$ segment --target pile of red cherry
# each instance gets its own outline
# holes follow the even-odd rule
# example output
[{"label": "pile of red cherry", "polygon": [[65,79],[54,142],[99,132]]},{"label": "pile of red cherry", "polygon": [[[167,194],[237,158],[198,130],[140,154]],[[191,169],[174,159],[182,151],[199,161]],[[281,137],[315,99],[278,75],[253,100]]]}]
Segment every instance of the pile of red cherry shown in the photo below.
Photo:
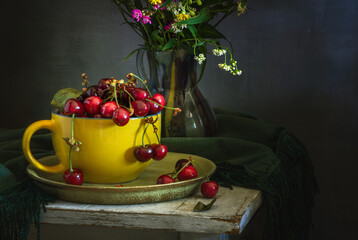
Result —
[{"label": "pile of red cherry", "polygon": [[148,91],[140,87],[136,87],[135,83],[131,82],[118,81],[113,78],[104,78],[99,81],[97,85],[93,85],[85,89],[82,95],[76,99],[72,98],[67,100],[62,111],[57,112],[68,116],[74,114],[78,117],[107,118],[111,118],[117,125],[122,126],[126,125],[129,121],[131,116],[143,117],[149,115],[156,114],[162,110],[165,104],[165,98],[160,94],[151,95]]},{"label": "pile of red cherry", "polygon": [[[176,178],[179,181],[183,181],[193,179],[197,177],[198,176],[196,168],[192,165],[193,161],[195,163],[190,157],[188,161],[188,159],[181,159],[176,162],[174,173],[161,175],[157,180],[157,184],[163,184],[174,183]],[[210,181],[210,180],[206,173],[202,170],[207,179],[207,181],[203,182],[201,186],[201,191],[202,195],[206,198],[212,198],[217,194],[219,186],[218,185],[215,181]]]}]

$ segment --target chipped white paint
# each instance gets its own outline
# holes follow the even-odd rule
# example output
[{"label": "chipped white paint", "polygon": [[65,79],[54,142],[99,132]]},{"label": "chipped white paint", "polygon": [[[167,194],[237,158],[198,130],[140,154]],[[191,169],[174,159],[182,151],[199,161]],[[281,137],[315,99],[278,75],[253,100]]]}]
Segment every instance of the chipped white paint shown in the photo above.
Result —
[{"label": "chipped white paint", "polygon": [[90,225],[114,227],[121,227],[131,229],[153,229],[172,230],[182,232],[213,233],[240,233],[257,210],[261,203],[261,193],[257,190],[236,187],[232,190],[221,187],[218,192],[216,201],[211,210],[200,212],[193,212],[194,207],[199,200],[206,204],[212,200],[202,198],[199,193],[187,198],[158,203],[130,205],[92,205],[60,201],[47,205],[47,212],[41,215],[41,222],[45,223],[75,225]]}]

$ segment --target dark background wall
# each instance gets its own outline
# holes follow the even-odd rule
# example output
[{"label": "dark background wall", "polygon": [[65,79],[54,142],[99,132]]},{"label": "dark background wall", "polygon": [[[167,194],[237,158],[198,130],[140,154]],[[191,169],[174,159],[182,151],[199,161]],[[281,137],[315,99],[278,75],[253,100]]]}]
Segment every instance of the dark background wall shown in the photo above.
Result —
[{"label": "dark background wall", "polygon": [[[249,0],[250,11],[240,17],[232,16],[221,24],[220,29],[233,43],[236,58],[243,69],[243,77],[233,77],[217,68],[218,59],[209,56],[208,66],[200,87],[212,105],[251,113],[273,124],[286,127],[303,141],[311,155],[320,187],[320,193],[317,197],[313,217],[314,228],[311,239],[355,239],[358,209],[357,198],[358,193],[356,172],[358,168],[357,152],[358,87],[358,0]],[[7,1],[2,3],[1,26],[1,86],[0,103],[1,109],[0,128],[18,128],[27,126],[34,121],[50,117],[50,102],[53,95],[58,89],[66,87],[81,88],[80,73],[85,72],[94,83],[104,76],[124,77],[127,72],[136,72],[134,56],[122,64],[124,57],[142,41],[127,25],[121,25],[122,19],[115,5],[109,0],[76,0],[50,1],[40,0],[35,1]]]}]

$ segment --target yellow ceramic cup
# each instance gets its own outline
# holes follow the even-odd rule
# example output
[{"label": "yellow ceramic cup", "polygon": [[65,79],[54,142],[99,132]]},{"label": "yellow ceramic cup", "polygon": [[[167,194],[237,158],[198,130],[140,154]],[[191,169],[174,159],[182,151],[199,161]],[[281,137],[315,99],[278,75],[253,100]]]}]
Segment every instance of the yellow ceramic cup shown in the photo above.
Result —
[{"label": "yellow ceramic cup", "polygon": [[[83,173],[85,182],[96,183],[117,183],[130,181],[138,177],[141,172],[150,164],[152,160],[142,163],[135,159],[134,152],[134,148],[142,144],[142,137],[146,124],[144,118],[132,117],[126,126],[117,126],[111,119],[91,118],[82,118],[76,117],[74,120],[74,138],[82,143],[79,152],[71,151],[73,167],[80,169]],[[69,145],[62,139],[65,137],[71,138],[71,122],[73,118],[52,113],[52,120],[42,120],[35,122],[28,127],[24,133],[22,145],[24,153],[29,162],[39,169],[51,173],[62,173],[69,168]],[[54,166],[46,166],[37,161],[32,154],[30,148],[30,141],[33,134],[38,130],[44,128],[52,131],[52,142],[56,155],[59,160],[58,164]],[[159,142],[153,130],[152,126],[149,126],[144,137],[144,144],[150,144]],[[155,125],[158,129],[157,133],[160,138],[161,132],[161,121],[158,120]],[[155,120],[160,114],[152,116]]]}]

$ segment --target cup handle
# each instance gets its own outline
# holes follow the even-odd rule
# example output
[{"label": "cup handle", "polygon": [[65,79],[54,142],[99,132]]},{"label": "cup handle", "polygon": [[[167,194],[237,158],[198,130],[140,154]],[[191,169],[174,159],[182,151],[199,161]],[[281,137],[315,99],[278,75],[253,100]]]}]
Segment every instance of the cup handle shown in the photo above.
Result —
[{"label": "cup handle", "polygon": [[41,120],[31,124],[31,125],[27,127],[24,133],[22,141],[22,147],[24,154],[28,161],[34,165],[37,168],[46,172],[53,173],[63,173],[66,169],[66,167],[61,163],[58,164],[53,166],[47,166],[42,164],[35,159],[31,152],[30,146],[30,142],[31,138],[35,132],[39,130],[44,128],[49,130],[53,132],[54,128],[54,124],[53,120]]}]

